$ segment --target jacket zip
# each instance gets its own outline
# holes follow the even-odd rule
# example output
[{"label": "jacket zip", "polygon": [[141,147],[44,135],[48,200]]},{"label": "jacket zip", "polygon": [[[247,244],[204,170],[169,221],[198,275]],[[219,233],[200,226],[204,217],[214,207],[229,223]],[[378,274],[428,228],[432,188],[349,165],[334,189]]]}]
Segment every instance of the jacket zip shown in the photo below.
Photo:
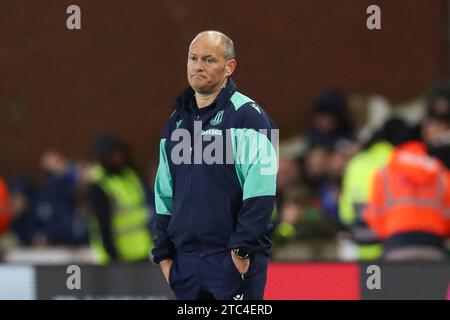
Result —
[{"label": "jacket zip", "polygon": [[[190,230],[192,230],[193,235],[196,241],[197,241],[197,236],[195,230],[193,226],[192,219],[191,204],[192,200],[192,175],[194,156],[193,152],[194,152],[195,139],[195,133],[193,128],[191,131],[192,136],[194,137],[191,141],[191,165],[189,165],[188,176],[188,184],[189,188],[187,192],[188,192],[189,195],[188,200],[188,210],[189,224]],[[197,114],[195,119],[199,120],[200,116]]]}]

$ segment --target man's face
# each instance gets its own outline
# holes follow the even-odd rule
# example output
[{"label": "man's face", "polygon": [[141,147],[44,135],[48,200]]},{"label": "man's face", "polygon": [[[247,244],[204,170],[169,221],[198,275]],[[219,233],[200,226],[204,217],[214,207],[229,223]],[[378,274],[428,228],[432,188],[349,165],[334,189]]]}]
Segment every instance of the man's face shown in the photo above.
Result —
[{"label": "man's face", "polygon": [[315,115],[314,120],[314,125],[317,130],[323,133],[330,133],[336,130],[338,124],[336,118],[328,114],[324,113],[320,113]]},{"label": "man's face", "polygon": [[224,54],[224,47],[220,42],[220,37],[213,35],[201,35],[194,40],[189,49],[187,65],[187,70],[188,82],[195,92],[206,94],[212,93],[220,90],[225,83],[227,78],[233,73],[236,63],[234,59],[226,60]]},{"label": "man's face", "polygon": [[123,151],[116,149],[112,149],[108,154],[105,159],[105,165],[110,169],[112,169],[117,170],[122,168],[126,163],[126,157]]},{"label": "man's face", "polygon": [[450,128],[449,125],[442,121],[439,121],[431,118],[427,118],[424,122],[422,126],[422,136],[424,141],[428,144],[432,145],[438,141],[442,136],[449,132]]}]

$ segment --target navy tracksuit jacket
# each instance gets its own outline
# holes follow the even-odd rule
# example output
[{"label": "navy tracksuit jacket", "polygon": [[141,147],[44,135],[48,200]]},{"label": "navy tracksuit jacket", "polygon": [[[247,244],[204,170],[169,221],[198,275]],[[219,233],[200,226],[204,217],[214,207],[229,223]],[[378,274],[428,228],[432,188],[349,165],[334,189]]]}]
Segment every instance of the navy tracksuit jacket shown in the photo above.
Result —
[{"label": "navy tracksuit jacket", "polygon": [[[249,249],[252,258],[256,255],[267,258],[271,245],[270,232],[272,226],[270,220],[274,205],[276,189],[277,159],[274,143],[278,141],[275,125],[265,111],[252,100],[238,91],[230,78],[213,104],[204,108],[197,108],[193,90],[189,87],[176,100],[173,106],[175,110],[165,127],[160,144],[160,160],[155,185],[155,204],[156,208],[155,245],[152,253],[154,262],[158,263],[162,260],[181,254],[201,257],[216,256],[231,249],[243,247]],[[205,154],[212,156],[214,163],[201,156]],[[194,121],[201,121],[201,125],[194,125]]]}]

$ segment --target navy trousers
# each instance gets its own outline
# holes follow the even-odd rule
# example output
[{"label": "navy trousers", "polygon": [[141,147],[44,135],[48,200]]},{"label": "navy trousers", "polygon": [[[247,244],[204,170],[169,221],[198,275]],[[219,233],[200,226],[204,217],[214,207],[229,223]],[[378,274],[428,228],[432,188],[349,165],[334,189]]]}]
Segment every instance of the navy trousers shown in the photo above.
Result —
[{"label": "navy trousers", "polygon": [[267,269],[269,258],[265,254],[257,253],[250,257],[250,266],[248,271],[243,278],[233,263],[231,256],[231,251],[225,251],[201,257],[199,254],[187,254],[180,252],[177,253],[169,275],[169,283],[177,299],[184,300],[200,300],[204,299],[229,300],[262,300],[263,298],[267,275]]}]

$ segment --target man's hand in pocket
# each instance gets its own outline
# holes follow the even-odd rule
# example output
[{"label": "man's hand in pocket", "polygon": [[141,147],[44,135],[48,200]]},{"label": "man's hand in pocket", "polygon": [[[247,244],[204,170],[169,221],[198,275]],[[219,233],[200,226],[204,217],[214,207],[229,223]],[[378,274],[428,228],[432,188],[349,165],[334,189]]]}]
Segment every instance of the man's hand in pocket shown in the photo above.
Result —
[{"label": "man's hand in pocket", "polygon": [[172,267],[173,261],[172,259],[167,259],[160,262],[160,266],[165,279],[167,283],[169,283],[169,279],[170,271]]},{"label": "man's hand in pocket", "polygon": [[246,259],[239,258],[232,250],[231,253],[232,260],[235,266],[241,275],[245,275],[248,272],[250,264],[250,258],[244,258]]}]

